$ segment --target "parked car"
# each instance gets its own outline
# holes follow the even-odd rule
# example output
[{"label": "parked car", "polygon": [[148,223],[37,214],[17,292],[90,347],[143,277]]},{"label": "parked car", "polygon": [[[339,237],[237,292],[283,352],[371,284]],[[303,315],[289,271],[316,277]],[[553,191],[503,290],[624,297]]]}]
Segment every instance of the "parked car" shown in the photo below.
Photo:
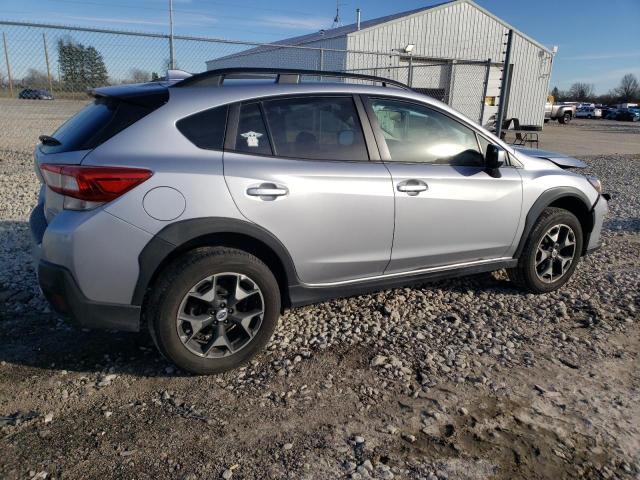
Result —
[{"label": "parked car", "polygon": [[616,109],[615,108],[607,106],[603,106],[601,109],[601,113],[602,112],[601,118],[606,119],[607,119],[612,111]]},{"label": "parked car", "polygon": [[566,124],[570,122],[575,116],[577,106],[573,105],[552,104],[548,101],[545,106],[545,116],[544,121],[546,122],[550,120],[558,120],[559,123]]},{"label": "parked car", "polygon": [[640,110],[633,108],[629,108],[627,109],[623,109],[619,110],[616,119],[622,121],[630,121],[634,122],[640,120]]},{"label": "parked car", "polygon": [[[513,284],[527,292],[546,293],[562,287],[571,277],[581,257],[597,248],[608,199],[598,179],[567,170],[584,162],[551,152],[515,149],[446,105],[391,80],[354,74],[290,70],[228,69],[201,73],[180,81],[93,89],[94,101],[49,136],[43,136],[35,151],[36,171],[44,185],[30,220],[41,289],[54,309],[86,327],[136,331],[147,327],[161,353],[184,369],[199,374],[219,373],[245,363],[266,345],[284,308],[436,279],[506,269]],[[352,77],[362,84],[301,81],[322,75],[323,79]],[[255,79],[259,74],[272,80],[234,83],[237,78]]]},{"label": "parked car", "polygon": [[619,109],[615,108],[612,108],[608,110],[606,115],[605,118],[608,119],[612,120],[616,120],[619,112]]},{"label": "parked car", "polygon": [[49,91],[42,89],[27,89],[29,88],[23,90],[19,93],[18,98],[23,99],[53,100],[54,99],[53,95]]},{"label": "parked car", "polygon": [[589,107],[582,107],[577,109],[575,115],[576,118],[586,118],[590,119],[595,118],[602,118],[602,110],[598,108],[587,106]]}]

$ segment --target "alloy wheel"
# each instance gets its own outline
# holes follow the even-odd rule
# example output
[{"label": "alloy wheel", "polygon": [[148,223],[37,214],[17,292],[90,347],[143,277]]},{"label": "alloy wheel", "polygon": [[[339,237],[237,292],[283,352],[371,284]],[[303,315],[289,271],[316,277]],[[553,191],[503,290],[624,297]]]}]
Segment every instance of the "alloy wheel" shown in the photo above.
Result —
[{"label": "alloy wheel", "polygon": [[557,281],[566,274],[574,260],[576,252],[576,241],[575,234],[571,227],[564,224],[559,224],[549,228],[540,241],[537,248],[535,258],[535,268],[537,277],[544,283],[551,283]]},{"label": "alloy wheel", "polygon": [[196,283],[186,294],[180,304],[176,320],[177,331],[182,344],[191,352],[199,356],[209,358],[219,358],[231,355],[246,347],[255,336],[262,324],[265,308],[263,295],[256,282],[246,275],[232,272],[226,272],[209,276]]}]

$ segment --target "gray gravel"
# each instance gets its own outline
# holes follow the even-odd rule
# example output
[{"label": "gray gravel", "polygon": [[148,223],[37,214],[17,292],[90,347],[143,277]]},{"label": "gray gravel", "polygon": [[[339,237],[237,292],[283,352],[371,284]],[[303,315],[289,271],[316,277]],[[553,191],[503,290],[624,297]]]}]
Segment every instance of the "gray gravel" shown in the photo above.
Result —
[{"label": "gray gravel", "polygon": [[[639,386],[637,367],[640,249],[640,155],[583,157],[614,198],[605,227],[603,249],[581,261],[574,279],[557,293],[527,296],[512,288],[503,272],[327,302],[285,312],[267,351],[241,370],[216,377],[198,378],[183,374],[160,358],[145,336],[77,331],[50,313],[37,288],[29,251],[28,213],[36,200],[37,185],[27,147],[0,150],[0,396],[0,448],[9,453],[0,460],[0,477],[19,478],[46,474],[71,478],[151,476],[158,478],[486,478],[539,477],[632,478],[640,473]],[[66,438],[50,451],[46,438]]]}]

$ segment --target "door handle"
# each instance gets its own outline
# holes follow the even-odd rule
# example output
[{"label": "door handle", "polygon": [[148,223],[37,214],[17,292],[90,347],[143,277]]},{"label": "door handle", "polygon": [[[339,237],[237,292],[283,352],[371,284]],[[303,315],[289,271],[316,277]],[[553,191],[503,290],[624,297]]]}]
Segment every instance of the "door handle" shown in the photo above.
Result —
[{"label": "door handle", "polygon": [[411,196],[415,196],[424,191],[428,190],[428,185],[424,181],[415,179],[411,179],[399,183],[397,186],[398,191],[406,193]]},{"label": "door handle", "polygon": [[279,186],[272,183],[264,183],[256,187],[251,187],[247,189],[247,195],[260,197],[263,200],[274,200],[278,197],[287,195],[289,193],[287,188],[283,186]]}]

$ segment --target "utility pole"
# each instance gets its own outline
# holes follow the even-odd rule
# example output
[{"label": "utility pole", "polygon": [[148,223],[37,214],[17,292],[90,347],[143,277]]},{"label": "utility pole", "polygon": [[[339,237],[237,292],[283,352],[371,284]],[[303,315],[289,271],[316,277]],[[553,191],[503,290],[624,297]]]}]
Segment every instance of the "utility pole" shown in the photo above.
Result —
[{"label": "utility pole", "polygon": [[11,69],[9,59],[7,41],[5,32],[3,32],[3,39],[5,58],[7,67],[7,71],[9,84],[10,96],[13,97],[13,87]]},{"label": "utility pole", "polygon": [[173,0],[169,0],[169,12],[170,34],[169,38],[170,56],[169,63],[170,69],[175,69],[174,45],[173,17]]},{"label": "utility pole", "polygon": [[49,87],[49,92],[53,95],[52,80],[50,66],[48,52],[46,37],[46,33],[44,31],[43,33],[43,41],[45,58],[47,70],[47,74]]}]

